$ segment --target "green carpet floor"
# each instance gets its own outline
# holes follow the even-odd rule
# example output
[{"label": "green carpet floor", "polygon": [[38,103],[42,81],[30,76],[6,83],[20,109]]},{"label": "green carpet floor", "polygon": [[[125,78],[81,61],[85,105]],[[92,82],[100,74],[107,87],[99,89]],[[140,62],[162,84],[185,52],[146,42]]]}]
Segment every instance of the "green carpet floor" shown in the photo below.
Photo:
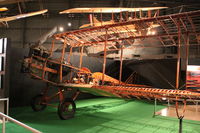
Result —
[{"label": "green carpet floor", "polygon": [[[127,101],[119,99],[105,98],[95,98],[97,99],[81,100],[76,102],[77,106],[77,110],[76,117],[72,119],[68,120],[60,120],[57,115],[57,108],[48,107],[45,111],[39,112],[33,112],[31,107],[16,108],[11,109],[11,116],[18,120],[23,122],[43,132],[48,133],[178,133],[178,119],[165,117],[160,116],[152,117],[153,109],[154,105],[150,103],[134,100],[136,101]],[[200,122],[184,120],[183,127],[183,133],[200,133]],[[7,123],[7,133],[23,133],[30,132],[12,123]],[[165,107],[160,105],[161,106],[156,106],[158,110]]]}]

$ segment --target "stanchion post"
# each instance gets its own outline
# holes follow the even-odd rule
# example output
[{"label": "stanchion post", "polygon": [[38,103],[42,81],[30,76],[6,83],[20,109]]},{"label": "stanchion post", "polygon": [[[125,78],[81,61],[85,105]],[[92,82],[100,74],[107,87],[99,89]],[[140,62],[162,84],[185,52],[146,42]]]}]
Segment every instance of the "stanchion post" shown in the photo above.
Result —
[{"label": "stanchion post", "polygon": [[168,108],[170,105],[170,100],[168,99],[167,103],[168,101]]},{"label": "stanchion post", "polygon": [[154,110],[153,117],[157,116],[156,115],[156,109],[157,103],[157,99],[155,97],[154,106]]},{"label": "stanchion post", "polygon": [[182,133],[182,123],[183,117],[180,117],[179,120],[179,133]]},{"label": "stanchion post", "polygon": [[5,133],[5,117],[3,117],[2,120],[2,133]]},{"label": "stanchion post", "polygon": [[196,101],[196,114],[198,111],[198,101]]}]

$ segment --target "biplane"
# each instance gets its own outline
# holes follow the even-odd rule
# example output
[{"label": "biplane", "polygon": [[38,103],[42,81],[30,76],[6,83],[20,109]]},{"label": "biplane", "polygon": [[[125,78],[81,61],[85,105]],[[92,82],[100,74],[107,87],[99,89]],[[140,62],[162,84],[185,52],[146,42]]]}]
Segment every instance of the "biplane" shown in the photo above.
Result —
[{"label": "biplane", "polygon": [[[3,17],[0,18],[0,24],[1,26],[5,26],[8,27],[8,23],[7,22],[20,19],[29,17],[43,14],[47,12],[49,10],[45,9],[43,10],[37,11],[28,13],[20,14],[15,16]],[[0,12],[3,12],[9,10],[5,7],[1,7],[3,8],[0,8]]]},{"label": "biplane", "polygon": [[[31,102],[32,108],[35,111],[40,111],[46,108],[52,98],[59,97],[58,114],[61,119],[68,119],[74,117],[76,109],[75,100],[81,92],[87,92],[96,95],[132,99],[130,98],[145,99],[159,99],[166,98],[173,101],[176,101],[176,106],[178,109],[178,101],[183,100],[185,106],[187,99],[193,100],[200,99],[200,93],[184,90],[180,90],[179,80],[180,70],[180,47],[185,46],[199,45],[199,41],[197,38],[200,34],[200,28],[198,25],[198,21],[200,17],[200,10],[196,11],[186,12],[175,14],[166,15],[158,16],[160,15],[153,16],[149,15],[149,17],[134,19],[130,21],[123,21],[115,23],[102,25],[98,26],[60,33],[53,35],[53,37],[51,48],[48,49],[43,46],[31,47],[30,49],[29,56],[24,59],[24,70],[29,73],[31,77],[46,82],[47,86],[42,92],[42,93],[34,97]],[[130,84],[131,77],[124,81],[122,81],[123,65],[123,51],[125,47],[121,42],[125,40],[128,42],[135,39],[144,39],[146,38],[153,38],[158,40],[161,45],[154,45],[154,47],[168,47],[173,46],[177,47],[177,64],[176,83],[176,87],[171,89],[157,88],[150,86],[135,84]],[[83,59],[84,47],[95,47],[100,45],[103,49],[103,59],[102,72],[94,72],[83,66]],[[120,61],[119,78],[116,79],[106,74],[106,61],[107,53],[111,50],[118,50],[120,53]],[[129,27],[140,24],[141,25],[147,25],[150,23],[159,24],[160,30],[155,34],[138,34]],[[78,67],[71,63],[71,57],[75,48],[80,48],[80,58]],[[48,96],[47,92],[50,88],[50,85],[58,88],[58,92],[52,96]],[[54,57],[55,45],[60,45],[61,48],[59,57]],[[64,93],[69,93],[73,91],[73,93],[70,98],[65,98]],[[108,49],[111,45],[118,43],[119,47],[112,49]],[[177,116],[180,118],[184,117],[177,111]],[[136,45],[133,47],[147,47],[140,45]],[[126,34],[120,35],[122,29]],[[69,49],[70,50],[67,54],[65,49]],[[188,59],[188,52],[186,56]],[[143,28],[138,30],[145,29]]]}]

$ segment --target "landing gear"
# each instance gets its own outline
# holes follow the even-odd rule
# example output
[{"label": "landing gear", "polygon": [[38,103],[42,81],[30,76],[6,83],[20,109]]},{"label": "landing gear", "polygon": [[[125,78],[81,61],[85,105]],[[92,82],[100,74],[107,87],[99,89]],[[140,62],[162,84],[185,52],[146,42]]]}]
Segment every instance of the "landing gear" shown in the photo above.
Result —
[{"label": "landing gear", "polygon": [[58,112],[57,110],[58,115],[60,118],[60,119],[64,120],[69,119],[74,117],[76,110],[76,106],[73,100],[69,98],[66,98],[64,101],[59,103],[58,108]]},{"label": "landing gear", "polygon": [[[57,107],[57,113],[60,119],[65,120],[69,119],[74,117],[76,111],[76,107],[75,102],[74,102],[78,95],[79,95],[80,91],[76,90],[76,92],[70,97],[72,98],[64,98],[64,92],[66,92],[66,89],[63,89],[59,88],[59,91],[55,94],[52,96],[47,96],[48,87],[44,90],[43,94],[36,95],[32,100],[31,102],[31,106],[34,111],[41,111],[45,109],[47,105],[55,106],[56,105],[46,104],[52,99],[58,97],[59,99],[59,105]],[[72,89],[68,88],[67,91],[72,91]]]},{"label": "landing gear", "polygon": [[47,105],[46,104],[46,100],[44,99],[44,95],[40,94],[38,95],[36,95],[36,96],[32,98],[31,102],[31,106],[33,110],[37,112],[40,111],[44,110],[45,109]]}]

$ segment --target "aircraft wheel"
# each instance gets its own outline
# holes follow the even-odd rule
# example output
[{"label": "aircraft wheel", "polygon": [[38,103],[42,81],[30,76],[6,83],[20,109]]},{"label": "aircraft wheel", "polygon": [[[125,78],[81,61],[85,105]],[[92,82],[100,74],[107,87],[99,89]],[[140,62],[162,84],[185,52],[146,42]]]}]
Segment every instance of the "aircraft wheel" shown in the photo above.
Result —
[{"label": "aircraft wheel", "polygon": [[43,103],[47,103],[46,102],[44,99],[42,94],[38,94],[40,95],[36,95],[36,96],[32,98],[31,102],[31,106],[33,110],[37,112],[37,111],[41,111],[45,109],[47,105]]},{"label": "aircraft wheel", "polygon": [[58,108],[58,113],[57,111],[59,118],[60,116],[60,119],[64,120],[69,119],[74,117],[76,110],[76,106],[73,100],[69,98],[66,98],[64,101],[59,103]]}]

